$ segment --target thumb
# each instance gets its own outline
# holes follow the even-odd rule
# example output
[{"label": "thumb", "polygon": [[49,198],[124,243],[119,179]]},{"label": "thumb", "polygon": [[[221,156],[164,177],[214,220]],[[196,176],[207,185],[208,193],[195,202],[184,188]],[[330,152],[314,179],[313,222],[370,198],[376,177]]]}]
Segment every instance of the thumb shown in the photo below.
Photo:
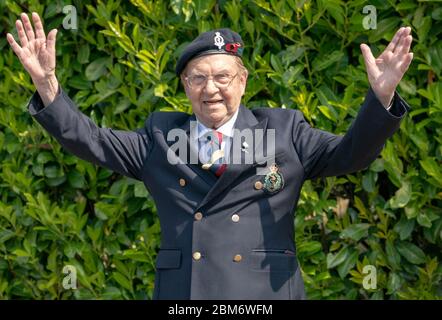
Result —
[{"label": "thumb", "polygon": [[376,64],[375,59],[372,53],[370,48],[365,44],[364,43],[360,45],[360,48],[363,55],[366,67],[368,68],[368,67]]}]

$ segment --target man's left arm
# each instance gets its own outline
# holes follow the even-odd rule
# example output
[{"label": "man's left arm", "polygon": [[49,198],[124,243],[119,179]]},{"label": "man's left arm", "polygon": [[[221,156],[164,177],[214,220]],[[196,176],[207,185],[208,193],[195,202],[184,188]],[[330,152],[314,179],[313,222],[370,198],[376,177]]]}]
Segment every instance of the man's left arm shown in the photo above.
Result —
[{"label": "man's left arm", "polygon": [[396,92],[393,98],[391,107],[388,111],[379,100],[371,88],[370,88],[356,118],[345,135],[339,136],[311,127],[305,120],[301,113],[297,111],[293,133],[293,141],[304,169],[306,180],[321,176],[333,176],[351,173],[366,168],[380,153],[387,139],[392,136],[399,127],[401,121],[410,107]]},{"label": "man's left arm", "polygon": [[413,58],[413,54],[410,50],[412,39],[410,27],[402,27],[397,31],[392,40],[378,58],[374,57],[369,47],[365,44],[360,44],[370,85],[370,89],[360,110],[357,117],[349,130],[343,138],[310,127],[301,116],[294,123],[293,140],[305,172],[306,179],[318,176],[328,176],[349,173],[362,169],[369,165],[381,151],[387,139],[399,128],[400,122],[409,108],[395,91],[398,85],[408,68]]}]

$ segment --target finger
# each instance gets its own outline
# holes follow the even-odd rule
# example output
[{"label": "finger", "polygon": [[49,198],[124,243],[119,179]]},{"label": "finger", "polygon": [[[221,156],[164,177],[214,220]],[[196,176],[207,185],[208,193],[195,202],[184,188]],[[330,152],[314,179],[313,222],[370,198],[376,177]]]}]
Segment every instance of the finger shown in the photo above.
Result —
[{"label": "finger", "polygon": [[7,38],[8,42],[15,53],[19,58],[20,59],[21,59],[22,51],[22,49],[15,40],[12,34],[8,33],[7,36]]},{"label": "finger", "polygon": [[23,13],[22,12],[21,16],[26,34],[29,41],[33,41],[35,39],[35,35],[31,23],[27,14]]},{"label": "finger", "polygon": [[411,27],[405,27],[404,30],[403,36],[407,36],[411,34]]},{"label": "finger", "polygon": [[413,36],[409,35],[404,39],[404,43],[401,51],[400,52],[400,53],[405,54],[409,53],[411,47],[412,41],[412,37]]},{"label": "finger", "polygon": [[378,73],[378,69],[376,63],[376,61],[369,47],[365,44],[361,44],[361,46],[360,46],[364,59],[365,66],[368,78],[369,81],[372,86],[373,82],[376,77]]},{"label": "finger", "polygon": [[34,23],[36,35],[37,39],[41,39],[45,40],[46,38],[41,20],[38,14],[34,12],[32,14],[32,18]]},{"label": "finger", "polygon": [[398,45],[395,49],[395,53],[398,52],[404,52],[404,47],[406,48],[407,44],[408,46],[409,37],[411,37],[411,29],[410,27],[406,27],[403,32],[401,36],[401,39]]},{"label": "finger", "polygon": [[413,59],[413,53],[408,53],[405,59],[401,65],[400,64],[400,69],[402,73],[405,73],[408,69]]},{"label": "finger", "polygon": [[386,51],[394,51],[395,48],[399,42],[401,38],[401,35],[404,29],[405,28],[400,28],[396,33],[391,41],[388,46],[387,45]]},{"label": "finger", "polygon": [[27,47],[28,43],[28,39],[24,30],[24,28],[22,22],[19,20],[17,20],[16,23],[16,27],[19,39],[22,47]]},{"label": "finger", "polygon": [[56,29],[54,29],[49,32],[46,44],[47,48],[50,52],[55,52],[56,38],[56,37],[58,30]]},{"label": "finger", "polygon": [[407,39],[408,36],[401,36],[401,38],[399,42],[395,48],[393,53],[396,55],[401,53],[404,49]]}]

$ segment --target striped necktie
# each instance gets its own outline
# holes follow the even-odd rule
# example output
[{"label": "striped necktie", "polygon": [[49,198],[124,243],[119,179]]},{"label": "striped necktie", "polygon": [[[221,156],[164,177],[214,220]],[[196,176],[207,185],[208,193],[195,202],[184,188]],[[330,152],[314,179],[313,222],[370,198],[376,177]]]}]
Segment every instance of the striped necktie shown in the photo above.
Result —
[{"label": "striped necktie", "polygon": [[212,130],[206,137],[206,146],[207,158],[210,159],[208,162],[202,165],[202,169],[209,170],[212,172],[219,178],[225,170],[227,166],[224,160],[224,150],[221,148],[223,137],[222,133],[215,130]]}]

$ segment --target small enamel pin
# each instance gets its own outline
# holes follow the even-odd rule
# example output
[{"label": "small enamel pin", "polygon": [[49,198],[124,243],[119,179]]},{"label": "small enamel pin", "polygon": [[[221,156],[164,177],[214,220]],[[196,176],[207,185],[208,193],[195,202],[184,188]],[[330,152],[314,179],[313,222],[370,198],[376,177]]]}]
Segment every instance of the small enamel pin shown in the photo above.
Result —
[{"label": "small enamel pin", "polygon": [[263,188],[266,192],[270,193],[274,193],[278,191],[283,188],[284,184],[284,180],[282,175],[279,171],[279,167],[275,164],[272,164],[269,169],[270,169],[270,172],[265,175],[263,184]]},{"label": "small enamel pin", "polygon": [[249,144],[248,146],[247,142],[244,141],[242,144],[241,151],[242,151],[246,153],[248,153]]}]

